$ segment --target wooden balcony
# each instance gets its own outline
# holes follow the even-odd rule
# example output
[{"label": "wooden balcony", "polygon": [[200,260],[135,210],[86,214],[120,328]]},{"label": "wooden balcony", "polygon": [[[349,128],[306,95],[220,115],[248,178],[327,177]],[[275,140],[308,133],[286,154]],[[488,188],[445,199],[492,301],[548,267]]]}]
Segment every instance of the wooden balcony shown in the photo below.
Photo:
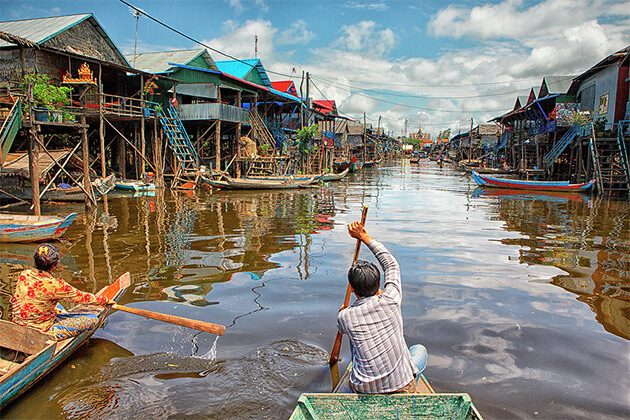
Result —
[{"label": "wooden balcony", "polygon": [[219,103],[203,103],[201,104],[183,104],[178,106],[178,112],[181,120],[185,121],[204,120],[218,120],[237,123],[248,123],[248,110],[240,107]]}]

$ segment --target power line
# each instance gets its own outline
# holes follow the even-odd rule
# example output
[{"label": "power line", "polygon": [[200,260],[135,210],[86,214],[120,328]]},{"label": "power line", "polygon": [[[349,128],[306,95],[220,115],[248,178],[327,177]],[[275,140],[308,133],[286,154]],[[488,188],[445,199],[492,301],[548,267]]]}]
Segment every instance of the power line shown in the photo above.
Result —
[{"label": "power line", "polygon": [[[221,51],[210,46],[186,34],[162,21],[150,15],[143,10],[136,7],[129,3],[125,0],[118,0],[122,3],[126,5],[134,10],[138,13],[145,16],[156,23],[174,32],[183,37],[216,53],[224,56],[236,61],[254,68],[255,66],[247,62],[229,54]],[[293,76],[282,73],[269,70],[265,69],[266,72],[278,75],[285,77],[292,78]]]},{"label": "power line", "polygon": [[504,92],[478,95],[462,96],[441,96],[421,95],[417,95],[408,93],[390,92],[381,90],[361,88],[361,87],[349,84],[345,84],[320,77],[314,76],[313,77],[324,82],[333,83],[337,85],[348,87],[357,91],[370,92],[377,94],[392,96],[416,98],[421,99],[470,99],[490,97],[507,95],[511,95],[516,93],[520,93],[528,89],[526,88]]}]

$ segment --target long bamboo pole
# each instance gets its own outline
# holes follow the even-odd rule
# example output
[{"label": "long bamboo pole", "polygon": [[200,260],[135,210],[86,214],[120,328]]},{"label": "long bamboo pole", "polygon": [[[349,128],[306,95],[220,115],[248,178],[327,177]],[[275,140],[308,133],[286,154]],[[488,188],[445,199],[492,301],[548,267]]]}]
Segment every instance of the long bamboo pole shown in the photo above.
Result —
[{"label": "long bamboo pole", "polygon": [[[331,353],[329,361],[330,366],[337,363],[341,347],[343,337],[342,333],[338,331],[335,340]],[[342,309],[346,309],[349,305],[352,291],[350,284],[348,283]],[[361,244],[361,240],[357,240],[354,253],[353,260],[353,265],[357,260],[360,252]],[[364,227],[365,225],[367,216],[368,208],[367,206],[363,206],[362,210],[361,223]]]}]

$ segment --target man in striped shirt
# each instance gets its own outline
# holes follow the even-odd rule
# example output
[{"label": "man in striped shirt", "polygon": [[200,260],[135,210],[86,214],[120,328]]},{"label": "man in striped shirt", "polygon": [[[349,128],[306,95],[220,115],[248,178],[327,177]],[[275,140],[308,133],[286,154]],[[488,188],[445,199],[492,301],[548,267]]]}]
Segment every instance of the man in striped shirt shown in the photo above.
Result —
[{"label": "man in striped shirt", "polygon": [[348,280],[357,299],[350,307],[340,310],[337,320],[339,330],[348,336],[350,341],[353,367],[350,380],[350,384],[354,391],[360,393],[382,393],[415,392],[415,376],[421,372],[426,365],[428,356],[425,348],[419,344],[408,349],[403,334],[403,324],[401,311],[402,291],[400,268],[392,254],[379,242],[371,238],[360,222],[353,222],[348,227],[350,236],[365,243],[375,256],[384,272],[384,283],[383,290],[379,292],[380,274],[378,269],[374,264],[359,260],[348,271]]}]

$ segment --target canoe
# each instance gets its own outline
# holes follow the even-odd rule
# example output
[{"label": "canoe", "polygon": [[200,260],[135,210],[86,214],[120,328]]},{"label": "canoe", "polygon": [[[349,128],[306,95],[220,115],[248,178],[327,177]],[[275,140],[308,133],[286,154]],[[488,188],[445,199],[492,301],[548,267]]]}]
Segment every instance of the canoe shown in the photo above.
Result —
[{"label": "canoe", "polygon": [[319,179],[324,182],[325,182],[337,181],[343,179],[349,172],[349,168],[344,169],[341,173],[330,173],[322,174]]},{"label": "canoe", "polygon": [[483,419],[473,404],[469,395],[463,393],[449,394],[435,393],[422,374],[415,394],[353,394],[349,388],[350,364],[333,393],[305,393],[300,396],[297,405],[290,418],[292,420],[309,420],[313,419],[330,420],[343,418],[354,419],[372,418],[377,419],[457,419],[466,420]]},{"label": "canoe", "polygon": [[353,158],[353,160],[351,161],[337,161],[333,162],[334,166],[337,171],[342,171],[348,168],[350,173],[354,173],[357,172],[362,169],[364,163]]},{"label": "canoe", "polygon": [[569,201],[584,203],[589,203],[589,196],[578,192],[566,192],[544,191],[533,191],[512,189],[496,188],[490,188],[478,187],[473,191],[471,196],[475,198],[484,197],[496,197],[500,199],[505,199],[527,201],[542,201],[556,203],[566,203]]},{"label": "canoe", "polygon": [[215,188],[230,190],[259,190],[282,189],[289,189],[308,188],[313,181],[311,178],[305,181],[285,180],[258,180],[243,178],[235,178],[225,177],[220,180],[215,180],[202,176],[201,175],[201,180],[212,187]]},{"label": "canoe", "polygon": [[[82,189],[77,186],[72,186],[68,188],[50,188],[46,191],[40,201],[49,202],[85,202],[85,195]],[[105,178],[98,178],[92,181],[92,184],[95,196],[97,200],[106,195],[114,188],[116,179],[114,173]],[[32,189],[28,188],[18,192],[11,192],[12,195],[18,198],[29,201],[32,200]],[[0,193],[0,198],[13,198],[4,194]]]},{"label": "canoe", "polygon": [[55,216],[37,216],[6,214],[0,214],[0,242],[10,243],[13,242],[36,242],[59,239],[76,218],[77,213],[72,213],[64,218],[60,218]]},{"label": "canoe", "polygon": [[293,181],[302,182],[311,181],[311,183],[315,183],[319,181],[321,174],[309,174],[305,175],[301,175],[279,176],[249,176],[243,177],[243,179],[250,180],[260,181],[260,180],[264,181],[287,182]]},{"label": "canoe", "polygon": [[569,181],[534,181],[510,179],[497,178],[481,175],[473,170],[471,173],[472,178],[478,185],[483,187],[502,188],[528,190],[550,191],[563,192],[571,192],[586,191],[594,185],[595,181],[594,179],[586,183],[574,184],[570,184]]},{"label": "canoe", "polygon": [[115,186],[116,189],[126,191],[152,191],[156,189],[155,183],[148,183],[138,180],[119,180],[121,181],[116,181]]},{"label": "canoe", "polygon": [[363,163],[363,167],[373,167],[376,163],[376,161],[372,160],[368,160]]},{"label": "canoe", "polygon": [[[18,325],[8,321],[0,320],[0,335],[1,339],[0,364],[0,409],[19,396],[44,377],[89,339],[96,329],[83,332],[79,336],[56,342],[47,334],[32,328]],[[118,301],[130,284],[130,273],[126,273],[96,294]],[[89,308],[99,315],[99,327],[110,313],[110,308],[92,306],[78,305],[71,309],[75,311],[85,311]]]}]

